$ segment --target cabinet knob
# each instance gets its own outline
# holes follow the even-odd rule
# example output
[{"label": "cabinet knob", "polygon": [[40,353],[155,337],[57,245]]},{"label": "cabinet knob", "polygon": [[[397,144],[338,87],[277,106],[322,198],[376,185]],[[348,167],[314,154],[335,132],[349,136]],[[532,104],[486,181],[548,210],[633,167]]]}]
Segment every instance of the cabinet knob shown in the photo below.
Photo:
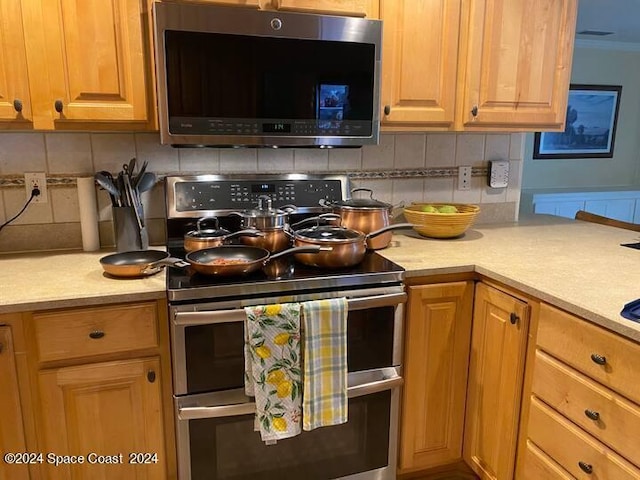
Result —
[{"label": "cabinet knob", "polygon": [[513,326],[514,325],[519,321],[519,316],[515,313],[512,312],[510,315],[510,322]]},{"label": "cabinet knob", "polygon": [[391,107],[389,105],[385,105],[384,108],[384,113],[385,115],[389,115],[391,111]]},{"label": "cabinet knob", "polygon": [[476,105],[474,105],[471,110],[471,113],[473,117],[477,117],[478,113],[478,106]]},{"label": "cabinet knob", "polygon": [[57,113],[62,113],[64,105],[63,104],[62,100],[59,100],[59,99],[54,102],[54,107]]},{"label": "cabinet knob", "polygon": [[147,373],[147,378],[150,383],[154,383],[156,379],[156,375],[155,371],[150,369]]},{"label": "cabinet knob", "polygon": [[595,421],[599,420],[600,417],[599,412],[588,409],[587,408],[584,412],[586,416],[590,419]]},{"label": "cabinet knob", "polygon": [[89,337],[93,339],[99,339],[104,337],[105,336],[105,332],[103,331],[97,330],[89,333]]},{"label": "cabinet knob", "polygon": [[19,99],[15,99],[13,102],[13,106],[16,112],[21,113],[23,109],[23,104],[21,100]]},{"label": "cabinet knob", "polygon": [[593,471],[593,467],[592,465],[585,462],[580,461],[579,460],[578,465],[582,471],[588,474],[591,474]]},{"label": "cabinet knob", "polygon": [[599,365],[605,365],[606,363],[606,357],[602,355],[594,353],[595,354],[591,354],[591,358],[593,362]]}]

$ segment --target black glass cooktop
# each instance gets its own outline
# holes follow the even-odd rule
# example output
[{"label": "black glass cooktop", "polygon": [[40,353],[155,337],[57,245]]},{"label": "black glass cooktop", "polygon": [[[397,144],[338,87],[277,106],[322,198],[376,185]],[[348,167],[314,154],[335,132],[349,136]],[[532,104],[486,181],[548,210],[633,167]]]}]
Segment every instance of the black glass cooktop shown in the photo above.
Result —
[{"label": "black glass cooktop", "polygon": [[[278,278],[269,277],[263,270],[240,276],[221,276],[207,275],[193,271],[191,267],[182,268],[167,267],[167,285],[169,300],[173,302],[185,300],[207,300],[275,293],[282,294],[304,291],[342,288],[346,289],[388,284],[400,284],[404,277],[404,269],[375,252],[371,251],[366,253],[362,262],[355,266],[342,269],[311,267],[295,262],[292,257],[288,258],[289,268]],[[172,257],[184,259],[186,254],[182,247],[170,247],[169,251]]]}]

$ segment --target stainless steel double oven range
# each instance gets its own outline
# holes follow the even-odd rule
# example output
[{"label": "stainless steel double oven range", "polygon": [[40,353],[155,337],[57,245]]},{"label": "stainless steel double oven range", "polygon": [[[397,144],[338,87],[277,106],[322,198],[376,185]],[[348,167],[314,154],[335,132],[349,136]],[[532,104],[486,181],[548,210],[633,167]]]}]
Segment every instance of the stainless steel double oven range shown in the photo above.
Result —
[{"label": "stainless steel double oven range", "polygon": [[[170,313],[175,414],[180,480],[301,479],[395,479],[398,413],[402,372],[403,316],[406,299],[403,269],[375,252],[368,252],[361,264],[345,269],[321,269],[295,264],[292,272],[283,278],[269,279],[262,271],[238,278],[207,276],[174,267],[167,268],[167,282]],[[321,428],[266,446],[254,430],[254,402],[244,392],[244,306],[304,301],[345,296],[348,300],[348,423],[341,425]],[[290,215],[292,222],[321,213],[320,199],[337,200],[347,198],[349,189],[347,176],[268,175],[243,176],[195,175],[166,177],[167,234],[171,256],[184,257],[183,235],[194,229],[198,218],[217,216],[221,227],[234,231],[240,228],[239,218],[229,212],[255,208],[258,195],[270,195],[274,208],[293,203],[298,209]]]}]

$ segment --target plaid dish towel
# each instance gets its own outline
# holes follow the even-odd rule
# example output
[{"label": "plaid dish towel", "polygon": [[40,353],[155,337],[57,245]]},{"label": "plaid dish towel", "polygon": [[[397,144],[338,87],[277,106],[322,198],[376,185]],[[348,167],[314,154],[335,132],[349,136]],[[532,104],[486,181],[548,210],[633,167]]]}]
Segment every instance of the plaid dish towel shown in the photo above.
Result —
[{"label": "plaid dish towel", "polygon": [[303,320],[304,383],[303,388],[303,427],[305,431],[324,426],[346,423],[348,415],[347,384],[347,300],[343,298],[306,302],[302,304]]},{"label": "plaid dish towel", "polygon": [[247,395],[255,397],[256,409],[256,430],[260,431],[262,440],[268,443],[298,435],[301,431],[301,399],[302,389],[300,359],[300,319],[301,307],[299,303],[291,303],[249,307],[245,307],[246,320],[245,367],[245,391]]}]

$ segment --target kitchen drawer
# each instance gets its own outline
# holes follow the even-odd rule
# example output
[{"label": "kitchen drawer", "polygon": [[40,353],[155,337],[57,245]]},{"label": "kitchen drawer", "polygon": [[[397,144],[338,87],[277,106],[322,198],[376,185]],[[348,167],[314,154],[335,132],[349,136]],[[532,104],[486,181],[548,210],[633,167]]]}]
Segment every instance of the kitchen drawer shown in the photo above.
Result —
[{"label": "kitchen drawer", "polygon": [[640,457],[640,443],[637,436],[640,431],[640,407],[608,389],[600,385],[550,356],[538,350],[536,356],[532,390],[534,394],[559,412],[623,456],[637,464]]},{"label": "kitchen drawer", "polygon": [[[535,444],[545,453],[572,475],[579,479],[640,480],[640,471],[630,463],[536,398],[532,396],[530,408],[528,431],[530,440]],[[592,473],[586,473],[583,469],[592,468]]]},{"label": "kitchen drawer", "polygon": [[640,371],[637,367],[636,359],[640,357],[640,345],[603,329],[577,317],[545,304],[541,304],[537,342],[539,347],[590,377],[606,385],[612,389],[640,404]]},{"label": "kitchen drawer", "polygon": [[34,314],[34,326],[38,352],[40,361],[48,361],[116,353],[157,347],[159,342],[157,327],[157,308],[155,303],[142,303],[125,305],[62,311],[38,314]]},{"label": "kitchen drawer", "polygon": [[528,439],[526,445],[526,451],[524,457],[524,463],[519,467],[518,480],[571,480],[575,478],[569,474],[554,461],[550,458]]}]

